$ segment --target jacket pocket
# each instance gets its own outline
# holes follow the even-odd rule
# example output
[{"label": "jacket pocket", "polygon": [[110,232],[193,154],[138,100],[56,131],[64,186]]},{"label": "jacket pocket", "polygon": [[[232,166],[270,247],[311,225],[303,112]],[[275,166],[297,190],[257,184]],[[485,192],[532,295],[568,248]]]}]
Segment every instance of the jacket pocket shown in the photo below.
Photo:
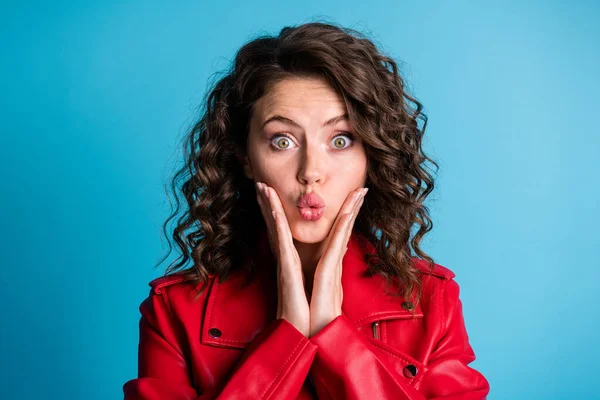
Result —
[{"label": "jacket pocket", "polygon": [[406,353],[395,348],[375,338],[369,338],[369,340],[374,347],[375,351],[379,358],[383,360],[388,366],[392,367],[396,374],[400,379],[404,379],[410,384],[415,387],[420,381],[427,370],[427,367],[419,360]]}]

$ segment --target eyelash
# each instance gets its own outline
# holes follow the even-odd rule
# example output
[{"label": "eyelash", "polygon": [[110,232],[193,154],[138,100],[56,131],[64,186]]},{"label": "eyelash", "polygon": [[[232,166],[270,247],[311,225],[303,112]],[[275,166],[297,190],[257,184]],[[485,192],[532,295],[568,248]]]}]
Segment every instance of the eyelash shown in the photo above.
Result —
[{"label": "eyelash", "polygon": [[[341,151],[346,150],[352,147],[354,144],[356,140],[356,136],[352,134],[349,132],[342,132],[338,134],[333,137],[335,138],[339,136],[345,136],[349,137],[351,141],[350,145],[344,148],[338,149],[334,149],[337,151]],[[276,133],[269,137],[269,142],[272,143],[275,138],[282,137],[289,138],[287,139],[291,140],[291,137],[289,135],[281,133]],[[288,149],[283,149],[276,147],[278,146],[272,145],[276,152],[277,151],[284,151]]]}]

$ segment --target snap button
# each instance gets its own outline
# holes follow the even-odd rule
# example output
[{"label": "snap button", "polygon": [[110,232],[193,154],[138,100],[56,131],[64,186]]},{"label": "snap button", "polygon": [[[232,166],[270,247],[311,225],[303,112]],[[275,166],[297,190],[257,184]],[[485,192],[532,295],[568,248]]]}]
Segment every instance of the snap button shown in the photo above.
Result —
[{"label": "snap button", "polygon": [[411,378],[415,377],[418,371],[416,367],[414,365],[410,364],[406,366],[405,366],[403,370],[405,376],[409,378]]},{"label": "snap button", "polygon": [[215,338],[217,338],[221,337],[222,333],[219,329],[215,328],[211,328],[210,330],[209,328],[209,335]]},{"label": "snap button", "polygon": [[412,310],[414,307],[413,303],[409,301],[406,301],[401,304],[402,308],[406,310]]}]

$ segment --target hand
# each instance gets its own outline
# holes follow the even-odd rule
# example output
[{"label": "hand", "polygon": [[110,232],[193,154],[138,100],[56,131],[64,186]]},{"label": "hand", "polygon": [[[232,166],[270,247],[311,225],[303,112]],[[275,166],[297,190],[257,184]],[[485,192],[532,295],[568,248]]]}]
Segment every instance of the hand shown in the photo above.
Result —
[{"label": "hand", "polygon": [[341,282],[342,262],[352,230],[353,225],[366,192],[359,188],[349,194],[339,213],[326,241],[326,249],[317,266],[315,274],[310,309],[306,297],[301,262],[295,247],[285,213],[276,192],[262,183],[257,183],[257,198],[267,226],[270,247],[277,261],[278,301],[277,318],[285,318],[307,337],[312,336],[340,314],[343,297]]},{"label": "hand", "polygon": [[274,190],[261,183],[257,183],[257,199],[267,226],[270,247],[277,262],[277,280],[278,294],[277,319],[284,318],[297,328],[304,336],[309,337],[310,319],[309,307],[304,289],[303,273],[300,258],[294,245],[293,240],[286,216],[279,198]]},{"label": "hand", "polygon": [[342,261],[347,249],[347,244],[352,232],[354,222],[368,190],[361,188],[350,193],[342,207],[326,240],[325,250],[316,267],[310,305],[310,338],[341,314],[341,308],[343,300],[343,291],[341,279],[342,273]]}]

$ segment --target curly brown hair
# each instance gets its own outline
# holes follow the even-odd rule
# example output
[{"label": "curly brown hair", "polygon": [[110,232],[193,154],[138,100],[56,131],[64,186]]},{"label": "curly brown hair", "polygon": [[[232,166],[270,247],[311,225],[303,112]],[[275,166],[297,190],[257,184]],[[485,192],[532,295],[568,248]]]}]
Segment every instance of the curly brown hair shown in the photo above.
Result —
[{"label": "curly brown hair", "polygon": [[[381,274],[390,285],[395,280],[400,297],[412,298],[416,305],[421,297],[421,272],[412,265],[411,249],[433,269],[435,261],[418,247],[423,237],[433,226],[424,201],[434,188],[434,178],[426,168],[429,161],[439,170],[438,164],[422,152],[422,139],[428,122],[421,103],[408,94],[395,61],[378,50],[372,41],[356,30],[322,22],[311,22],[293,27],[284,27],[277,36],[261,36],[243,45],[236,54],[234,64],[205,96],[203,114],[185,137],[184,148],[185,165],[172,177],[171,188],[176,200],[176,207],[163,225],[163,232],[169,243],[169,251],[157,266],[171,254],[167,225],[180,211],[177,188],[183,194],[188,206],[177,221],[171,236],[183,253],[166,269],[166,274],[180,273],[199,284],[207,283],[210,275],[216,275],[222,283],[233,269],[245,269],[251,280],[256,268],[248,255],[257,247],[257,228],[267,229],[256,199],[255,183],[244,175],[242,159],[246,153],[250,119],[254,103],[275,83],[290,77],[323,77],[344,101],[351,122],[364,145],[368,161],[367,182],[369,193],[353,228],[375,246],[378,254],[366,254],[367,275]],[[411,239],[411,229],[416,222],[418,230]],[[193,266],[183,269],[191,257]]]}]

